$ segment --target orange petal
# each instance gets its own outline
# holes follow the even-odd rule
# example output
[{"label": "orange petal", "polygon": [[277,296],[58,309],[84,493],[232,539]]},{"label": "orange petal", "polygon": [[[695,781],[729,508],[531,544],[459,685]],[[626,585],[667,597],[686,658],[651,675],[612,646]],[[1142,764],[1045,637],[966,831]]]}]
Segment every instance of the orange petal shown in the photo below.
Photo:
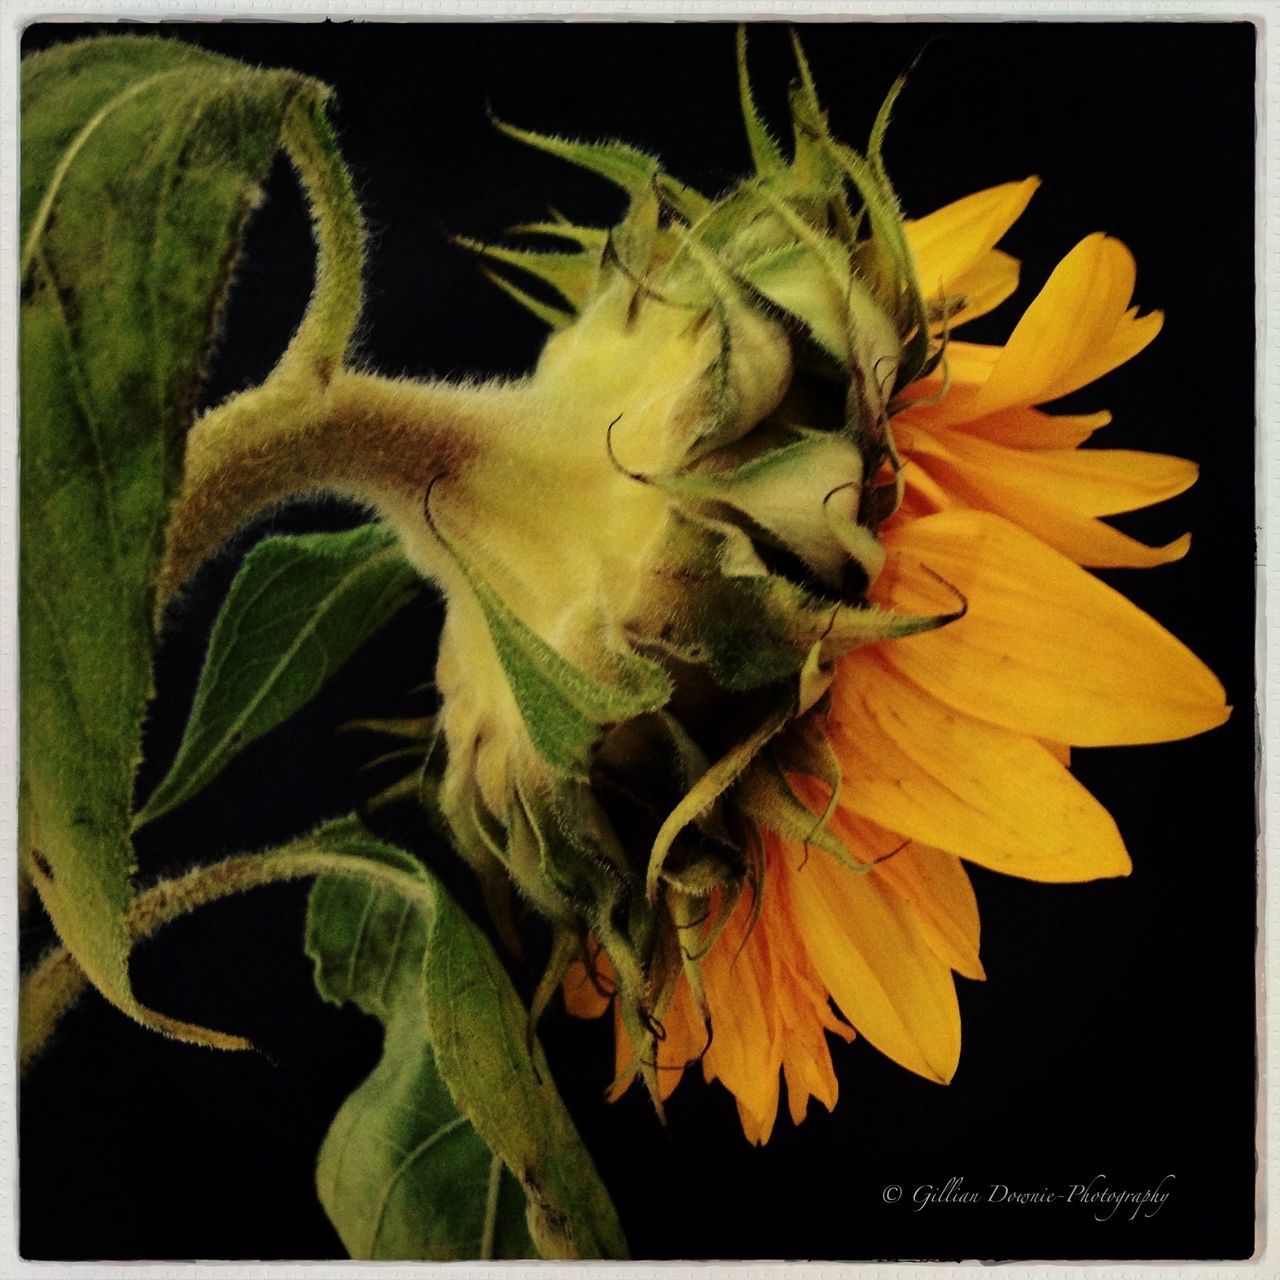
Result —
[{"label": "orange petal", "polygon": [[702,1061],[706,1080],[719,1079],[735,1096],[749,1141],[765,1143],[772,1131],[778,1107],[781,1058],[780,1037],[772,1035],[772,1024],[777,1021],[776,996],[770,981],[767,953],[770,929],[778,930],[779,920],[762,915],[751,935],[744,938],[750,915],[750,903],[744,899],[703,964],[702,978],[712,1021],[712,1041]]},{"label": "orange petal", "polygon": [[1203,732],[1222,723],[1230,713],[1220,681],[1182,643],[1120,594],[1008,521],[982,512],[950,511],[895,527],[887,538],[892,558],[878,585],[900,610],[935,609],[957,591],[969,601],[967,615],[948,626],[883,646],[884,660],[933,697],[955,709],[1009,729],[1084,747],[1167,741]]},{"label": "orange petal", "polygon": [[958,1061],[960,1042],[959,1014],[951,971],[927,946],[910,906],[894,888],[873,873],[861,877],[830,858],[811,856],[805,861],[800,850],[794,850],[796,866],[787,858],[789,895],[813,965],[844,1015],[864,1037],[893,1060],[927,1078],[943,1083],[950,1081]]},{"label": "orange petal", "polygon": [[1131,864],[1111,816],[1038,741],[947,707],[891,667],[876,651],[867,647],[842,660],[832,689],[831,738],[847,778],[840,805],[903,835],[1005,873],[1048,882],[1074,882],[1128,874]]},{"label": "orange petal", "polygon": [[606,1011],[612,998],[608,993],[610,982],[607,958],[602,951],[596,959],[597,971],[594,979],[581,959],[571,962],[562,984],[565,1006],[571,1016],[587,1019],[597,1018]]},{"label": "orange petal", "polygon": [[[696,1062],[706,1043],[705,1028],[687,984],[681,981],[668,1008],[661,1017],[662,1035],[657,1044],[657,1082],[660,1101],[665,1101],[680,1083],[685,1069]],[[636,1052],[621,1015],[621,1004],[615,1000],[615,1074],[623,1083],[612,1087],[607,1095],[610,1101],[615,1101],[624,1094],[637,1078],[634,1074],[623,1078],[636,1064]]]}]

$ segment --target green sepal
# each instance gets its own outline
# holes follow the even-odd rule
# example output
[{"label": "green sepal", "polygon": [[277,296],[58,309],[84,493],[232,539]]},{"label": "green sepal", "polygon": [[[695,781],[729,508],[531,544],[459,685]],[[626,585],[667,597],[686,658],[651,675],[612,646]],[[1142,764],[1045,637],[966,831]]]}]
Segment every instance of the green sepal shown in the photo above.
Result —
[{"label": "green sepal", "polygon": [[752,160],[758,175],[767,177],[785,170],[786,162],[776,141],[770,133],[759,114],[752,91],[747,62],[747,34],[745,25],[738,25],[736,46],[740,103]]},{"label": "green sepal", "polygon": [[705,372],[702,392],[708,401],[697,432],[686,446],[685,456],[690,462],[742,438],[775,409],[784,392],[792,357],[783,328],[753,305],[734,276],[731,263],[687,228],[677,227],[673,230],[685,261],[691,265],[694,282],[689,304],[703,307],[706,321],[716,324],[720,336],[715,358]]},{"label": "green sepal", "polygon": [[620,895],[624,885],[632,878],[627,856],[615,830],[588,785],[574,778],[557,779],[541,791],[518,787],[522,808],[538,839],[542,879],[589,918],[611,907]]},{"label": "green sepal", "polygon": [[827,119],[818,102],[806,59],[793,32],[793,44],[802,73],[800,82],[792,86],[788,95],[793,127],[794,151],[792,174],[797,189],[806,192],[830,194],[839,186],[839,169],[825,144],[827,133]]},{"label": "green sepal", "polygon": [[687,224],[691,225],[702,219],[713,206],[714,202],[690,186],[664,172],[660,172],[655,179],[655,185],[663,203]]},{"label": "green sepal", "polygon": [[860,862],[827,826],[835,807],[838,791],[834,788],[824,813],[816,814],[796,796],[778,760],[770,755],[761,755],[752,765],[734,791],[734,803],[754,821],[785,839],[826,852],[855,874],[866,874],[871,868],[870,864]]},{"label": "green sepal", "polygon": [[806,244],[791,244],[764,253],[739,266],[737,272],[741,279],[765,299],[800,322],[822,349],[842,367],[847,366],[850,356],[847,316],[843,298],[834,286],[827,268]]},{"label": "green sepal", "polygon": [[575,312],[582,307],[595,288],[599,277],[599,255],[588,252],[566,253],[514,249],[480,242],[464,236],[454,236],[454,243],[492,261],[514,267],[546,283],[562,295],[572,306]]},{"label": "green sepal", "polygon": [[488,281],[502,290],[537,318],[554,330],[564,329],[577,318],[574,312],[554,306],[535,297],[501,275],[484,267],[480,267],[481,272]]},{"label": "green sepal", "polygon": [[783,443],[748,459],[739,466],[717,470],[701,468],[652,479],[667,491],[683,498],[725,506],[747,517],[754,526],[766,531],[829,582],[838,585],[849,555],[844,538],[836,534],[831,525],[830,503],[825,500],[834,490],[861,485],[861,456],[850,440],[832,432],[792,429]]},{"label": "green sepal", "polygon": [[892,112],[906,84],[907,78],[905,73],[896,78],[885,97],[876,115],[869,137],[867,158],[874,172],[886,188],[891,187],[883,156],[883,146]]},{"label": "green sepal", "polygon": [[490,635],[533,744],[545,761],[560,773],[585,779],[591,755],[603,726],[664,706],[671,696],[671,681],[660,665],[633,652],[609,651],[610,681],[606,684],[570,664],[548,643],[519,620],[471,562],[433,525],[436,533],[465,576],[483,611]]},{"label": "green sepal", "polygon": [[860,645],[898,639],[929,632],[958,620],[965,615],[963,608],[945,614],[933,615],[915,615],[895,614],[871,604],[858,607],[841,607],[836,610],[821,640],[824,659],[829,659],[840,656]]},{"label": "green sepal", "polygon": [[791,690],[779,694],[776,705],[746,737],[712,764],[668,816],[653,843],[646,878],[646,895],[651,901],[657,897],[665,863],[677,835],[687,826],[708,812],[719,798],[737,781],[763,747],[783,730],[795,713],[795,695]]},{"label": "green sepal", "polygon": [[598,259],[608,241],[609,233],[607,229],[576,224],[552,209],[552,220],[516,224],[507,229],[507,234],[543,236],[564,240],[578,245],[580,249],[589,252]]},{"label": "green sepal", "polygon": [[[799,588],[766,570],[744,532],[732,525],[702,519],[677,509],[672,514],[665,545],[655,559],[655,588],[667,581],[682,581],[686,587],[668,599],[656,588],[653,602],[658,642],[687,662],[707,667],[720,687],[738,690],[760,688],[799,672],[808,649],[804,635],[797,636],[797,620],[806,610],[807,598]],[[820,634],[823,623],[813,628]]]},{"label": "green sepal", "polygon": [[505,135],[602,176],[633,196],[652,185],[659,167],[656,159],[632,147],[617,141],[586,143],[538,133],[505,123],[495,117],[493,122]]},{"label": "green sepal", "polygon": [[875,297],[894,299],[898,332],[904,343],[901,367],[898,372],[898,385],[906,385],[918,375],[927,357],[929,337],[928,318],[915,267],[914,256],[906,237],[904,222],[895,195],[870,164],[853,149],[829,140],[829,151],[844,170],[864,202],[873,233]]}]

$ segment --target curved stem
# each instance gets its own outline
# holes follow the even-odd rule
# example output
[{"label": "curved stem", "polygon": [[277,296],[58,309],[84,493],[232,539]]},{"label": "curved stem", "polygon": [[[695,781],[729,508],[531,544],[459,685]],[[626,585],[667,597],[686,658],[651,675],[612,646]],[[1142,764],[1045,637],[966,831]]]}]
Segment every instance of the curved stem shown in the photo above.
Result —
[{"label": "curved stem", "polygon": [[360,315],[362,300],[365,239],[363,221],[348,171],[342,159],[322,102],[309,97],[295,101],[284,120],[281,138],[307,195],[317,249],[316,282],[306,313],[280,363],[280,370],[302,367],[324,385],[341,366]]},{"label": "curved stem", "polygon": [[205,415],[189,434],[183,487],[170,518],[165,559],[157,586],[161,608],[194,569],[243,524],[264,509],[290,498],[327,491],[383,508],[389,501],[404,500],[417,511],[430,480],[443,472],[459,479],[508,406],[502,391],[489,388],[396,380],[342,370],[322,390],[299,385],[300,380],[274,373],[265,385],[244,393]]},{"label": "curved stem", "polygon": [[[255,887],[300,878],[334,875],[360,879],[391,888],[430,917],[436,903],[430,881],[388,864],[356,856],[337,853],[305,840],[266,853],[238,856],[194,870],[181,877],[158,884],[135,898],[125,920],[130,941],[142,941],[163,926],[200,906]],[[65,947],[58,947],[22,980],[19,997],[19,1044],[20,1070],[24,1072],[44,1047],[60,1019],[88,984],[82,970]]]},{"label": "curved stem", "polygon": [[[297,173],[308,202],[317,254],[314,288],[301,323],[271,374],[261,386],[235,397],[200,420],[187,438],[186,487],[199,486],[227,453],[239,448],[246,464],[245,490],[232,511],[218,511],[228,503],[208,502],[211,524],[195,533],[182,527],[181,500],[169,532],[166,565],[162,567],[158,605],[160,609],[191,568],[252,514],[292,493],[320,487],[314,475],[298,475],[297,459],[264,459],[264,453],[279,453],[281,442],[302,443],[306,427],[322,416],[331,382],[340,375],[362,308],[365,234],[363,220],[348,171],[341,157],[321,99],[309,93],[294,100],[284,117],[280,139]],[[272,483],[263,485],[264,461]]]}]

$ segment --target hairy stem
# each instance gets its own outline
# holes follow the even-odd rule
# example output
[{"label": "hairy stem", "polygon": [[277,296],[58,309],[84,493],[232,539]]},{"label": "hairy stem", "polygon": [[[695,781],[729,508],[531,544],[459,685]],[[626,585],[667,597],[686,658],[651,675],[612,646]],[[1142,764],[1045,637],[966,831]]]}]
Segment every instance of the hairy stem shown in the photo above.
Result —
[{"label": "hairy stem", "polygon": [[364,259],[364,225],[348,172],[338,150],[323,104],[312,99],[296,101],[284,120],[282,135],[285,148],[297,171],[309,203],[317,249],[316,284],[306,313],[281,362],[281,368],[301,368],[324,384],[341,367],[361,312]]},{"label": "hairy stem", "polygon": [[[168,923],[205,904],[255,887],[294,879],[333,875],[361,879],[393,889],[430,917],[435,905],[430,881],[379,861],[334,852],[304,840],[267,853],[237,856],[157,885],[135,897],[126,917],[126,928],[131,942],[142,941]],[[88,980],[67,948],[58,947],[22,980],[19,997],[19,1068],[24,1073],[44,1047],[64,1013],[84,990]]]},{"label": "hairy stem", "polygon": [[386,512],[392,507],[419,510],[431,480],[442,475],[460,478],[507,404],[506,389],[398,380],[341,370],[322,388],[283,368],[262,386],[244,393],[204,415],[189,435],[183,486],[172,514],[157,593],[163,607],[193,570],[252,516],[286,499],[324,492],[356,499]]}]

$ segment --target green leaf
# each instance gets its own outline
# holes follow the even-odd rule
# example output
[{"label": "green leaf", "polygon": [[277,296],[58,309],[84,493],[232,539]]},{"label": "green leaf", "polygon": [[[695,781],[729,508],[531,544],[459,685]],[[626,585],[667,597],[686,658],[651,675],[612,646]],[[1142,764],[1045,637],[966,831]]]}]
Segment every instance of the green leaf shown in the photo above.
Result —
[{"label": "green leaf", "polygon": [[244,1042],[175,1023],[140,1007],[130,991],[123,915],[131,893],[130,807],[141,720],[151,687],[150,662],[155,578],[196,391],[247,220],[290,113],[323,100],[323,86],[292,73],[257,71],[169,40],[112,38],[68,44],[25,60],[22,67],[21,302],[21,802],[22,843],[41,896],[64,942],[102,994],[127,1013],[173,1034],[238,1048]]},{"label": "green leaf", "polygon": [[372,523],[347,532],[268,538],[249,552],[219,613],[182,742],[169,772],[151,796],[137,820],[138,826],[180,805],[208,784],[240,750],[302,708],[360,645],[409,599],[419,583],[418,575],[399,553],[392,530]]},{"label": "green leaf", "polygon": [[[526,1199],[514,1177],[489,1150],[457,1108],[436,1066],[424,1018],[421,978],[429,927],[418,910],[392,891],[367,882],[331,877],[319,880],[311,893],[306,947],[315,962],[317,988],[333,1003],[353,1002],[386,1026],[384,1054],[375,1070],[341,1107],[321,1148],[316,1175],[320,1199],[352,1258],[385,1260],[527,1258],[537,1256],[525,1222]],[[354,823],[326,829],[328,842],[422,875],[416,860],[377,842]]]},{"label": "green leaf", "polygon": [[[317,1176],[322,1203],[354,1257],[449,1259],[533,1256],[599,1258],[625,1258],[627,1250],[615,1212],[555,1087],[524,1007],[489,942],[420,863],[372,837],[354,818],[326,826],[311,839],[330,851],[390,863],[429,882],[436,905],[430,922],[394,892],[338,877],[321,878],[312,890],[306,947],[315,962],[317,987],[328,1000],[354,1002],[386,1025],[383,1058],[340,1111],[321,1151]],[[527,1231],[518,1211],[527,1203]],[[492,1155],[504,1166],[494,1173]]]}]

